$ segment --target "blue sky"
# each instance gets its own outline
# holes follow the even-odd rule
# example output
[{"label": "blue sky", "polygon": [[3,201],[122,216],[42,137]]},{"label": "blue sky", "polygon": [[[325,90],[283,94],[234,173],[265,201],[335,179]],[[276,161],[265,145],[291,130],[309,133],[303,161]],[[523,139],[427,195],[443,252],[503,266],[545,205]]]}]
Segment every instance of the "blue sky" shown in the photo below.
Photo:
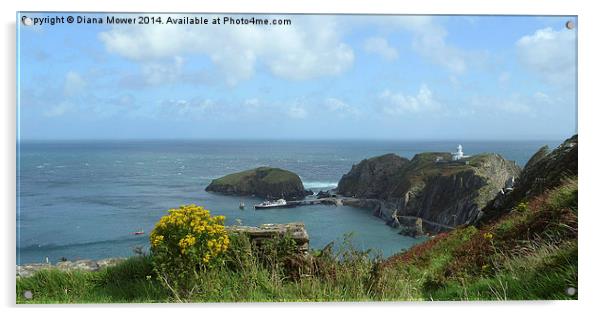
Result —
[{"label": "blue sky", "polygon": [[290,16],[274,15],[269,18],[290,18],[291,26],[181,25],[98,25],[82,24],[19,26],[19,125],[21,139],[140,139],[205,138],[366,139],[565,139],[576,132],[576,31],[565,28],[566,21],[575,17],[449,16]]}]

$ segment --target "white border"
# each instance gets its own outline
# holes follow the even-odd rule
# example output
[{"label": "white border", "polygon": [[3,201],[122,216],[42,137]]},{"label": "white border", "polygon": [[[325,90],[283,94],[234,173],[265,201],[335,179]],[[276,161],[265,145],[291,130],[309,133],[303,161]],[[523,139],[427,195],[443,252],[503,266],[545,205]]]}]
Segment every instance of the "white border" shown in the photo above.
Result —
[{"label": "white border", "polygon": [[[185,0],[151,1],[106,0],[102,1],[36,0],[23,0],[16,2],[2,1],[2,57],[4,73],[1,80],[3,101],[0,125],[2,134],[1,179],[0,186],[3,221],[1,300],[4,312],[24,314],[49,314],[72,315],[84,313],[101,314],[118,312],[162,315],[167,312],[166,308],[176,308],[178,313],[234,313],[247,315],[328,313],[355,314],[369,314],[373,308],[378,308],[378,313],[421,314],[425,313],[473,315],[544,314],[568,315],[586,313],[602,303],[599,286],[600,274],[599,264],[601,259],[598,232],[602,223],[600,202],[596,198],[596,189],[601,178],[599,161],[600,132],[600,83],[598,78],[602,72],[599,59],[602,54],[600,48],[601,12],[596,7],[596,1],[568,0],[563,1],[551,0],[489,0],[421,0],[394,4],[389,0],[342,0],[338,1],[312,0],[289,2],[275,0],[263,1],[256,0],[218,1],[205,2]],[[579,301],[566,302],[454,303],[439,302],[431,303],[375,303],[249,304],[137,305],[112,305],[83,311],[71,306],[26,308],[14,305],[15,297],[14,285],[15,241],[15,147],[16,129],[15,90],[15,21],[16,11],[111,11],[134,12],[144,11],[163,12],[231,12],[316,13],[380,13],[427,14],[522,14],[545,15],[579,15],[579,89],[580,171],[580,230]]]}]

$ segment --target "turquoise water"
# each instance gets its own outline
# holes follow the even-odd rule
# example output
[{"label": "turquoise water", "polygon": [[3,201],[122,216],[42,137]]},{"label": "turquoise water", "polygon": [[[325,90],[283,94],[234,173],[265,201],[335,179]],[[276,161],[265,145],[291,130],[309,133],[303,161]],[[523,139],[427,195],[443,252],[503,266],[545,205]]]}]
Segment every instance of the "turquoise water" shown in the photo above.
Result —
[{"label": "turquoise water", "polygon": [[[148,247],[148,235],[135,236],[131,233],[141,229],[148,233],[166,210],[184,204],[194,203],[205,206],[215,214],[225,215],[229,224],[258,225],[264,223],[304,222],[310,235],[311,248],[319,248],[334,240],[341,240],[346,233],[353,233],[353,243],[361,249],[374,249],[386,256],[425,240],[402,236],[365,210],[342,206],[317,205],[294,208],[254,211],[251,206],[261,201],[255,198],[243,198],[224,196],[203,191],[211,180],[229,173],[265,165],[288,169],[299,174],[307,188],[316,190],[334,187],[341,176],[362,159],[391,152],[410,158],[416,153],[427,151],[454,151],[458,142],[346,141],[165,141],[81,141],[24,142],[18,147],[17,246],[17,263],[40,262],[47,256],[53,262],[64,256],[69,259],[131,256],[136,246]],[[496,152],[522,165],[542,145],[558,146],[559,141],[502,142],[462,142],[465,153]],[[248,207],[241,212],[238,206],[242,199]]]}]

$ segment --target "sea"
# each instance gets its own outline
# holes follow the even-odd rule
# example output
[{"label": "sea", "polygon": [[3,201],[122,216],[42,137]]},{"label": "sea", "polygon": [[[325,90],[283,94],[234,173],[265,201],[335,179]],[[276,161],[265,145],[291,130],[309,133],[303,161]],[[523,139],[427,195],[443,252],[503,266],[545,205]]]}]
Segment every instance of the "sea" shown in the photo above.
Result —
[{"label": "sea", "polygon": [[[192,203],[203,206],[214,215],[225,215],[227,225],[259,225],[265,223],[303,222],[308,230],[311,248],[319,249],[332,242],[339,246],[346,238],[356,247],[385,257],[425,241],[426,237],[416,239],[401,235],[367,210],[343,206],[312,205],[286,209],[254,210],[252,206],[263,200],[253,197],[235,197],[206,192],[205,188],[211,180],[231,173],[261,166],[278,167],[293,171],[300,176],[306,188],[316,191],[334,188],[341,176],[349,171],[352,166],[369,157],[390,153],[410,158],[417,153],[431,151],[454,152],[459,141],[432,141],[304,140],[120,140],[116,141],[20,141],[17,150],[17,264],[51,261],[133,256],[136,250],[148,251],[148,236],[154,225],[169,209]],[[461,141],[466,155],[488,152],[498,153],[522,166],[543,144],[555,148],[562,140],[540,141]],[[241,201],[247,206],[244,210],[238,209]],[[144,235],[133,235],[138,231],[145,231]]]}]

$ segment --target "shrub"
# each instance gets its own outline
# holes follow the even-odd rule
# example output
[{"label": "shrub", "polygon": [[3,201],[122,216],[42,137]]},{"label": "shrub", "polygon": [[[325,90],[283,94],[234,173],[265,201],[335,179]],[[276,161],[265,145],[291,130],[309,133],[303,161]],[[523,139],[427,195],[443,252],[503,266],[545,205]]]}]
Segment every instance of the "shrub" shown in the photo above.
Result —
[{"label": "shrub", "polygon": [[169,210],[167,215],[161,218],[150,235],[151,248],[154,268],[160,280],[174,295],[178,301],[190,297],[197,290],[195,285],[203,272],[210,268],[223,263],[223,254],[228,248],[230,241],[224,226],[224,216],[211,216],[209,211],[200,206],[192,204]]},{"label": "shrub", "polygon": [[301,252],[297,243],[289,231],[283,234],[279,234],[269,238],[252,240],[252,251],[255,255],[256,261],[270,273],[271,277],[279,282],[285,280],[298,280],[303,276],[309,274],[312,262],[311,257]]},{"label": "shrub", "polygon": [[522,202],[518,204],[513,210],[519,213],[525,213],[529,211],[529,207],[528,203],[524,202]]},{"label": "shrub", "polygon": [[229,236],[230,242],[228,249],[224,254],[224,266],[231,271],[250,271],[256,263],[256,257],[250,239],[246,234],[238,232],[231,232]]}]

